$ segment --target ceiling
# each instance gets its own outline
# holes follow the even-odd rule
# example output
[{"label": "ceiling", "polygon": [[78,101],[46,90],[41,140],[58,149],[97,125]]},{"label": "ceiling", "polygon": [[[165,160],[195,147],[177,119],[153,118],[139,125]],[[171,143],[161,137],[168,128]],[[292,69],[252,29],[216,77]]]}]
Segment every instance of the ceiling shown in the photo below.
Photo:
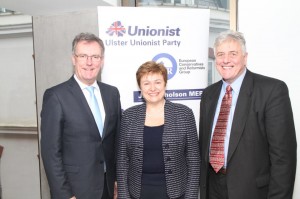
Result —
[{"label": "ceiling", "polygon": [[69,12],[80,11],[94,8],[98,6],[116,6],[117,0],[0,0],[0,7],[8,9],[14,11],[20,12],[26,15],[36,16],[45,15],[53,15],[65,13]]}]

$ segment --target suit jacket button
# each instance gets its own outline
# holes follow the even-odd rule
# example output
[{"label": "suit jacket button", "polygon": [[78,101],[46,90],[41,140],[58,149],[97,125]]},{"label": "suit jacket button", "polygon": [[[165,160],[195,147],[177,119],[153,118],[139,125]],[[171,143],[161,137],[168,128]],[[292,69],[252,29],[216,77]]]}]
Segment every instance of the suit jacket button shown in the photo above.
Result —
[{"label": "suit jacket button", "polygon": [[169,144],[165,144],[165,148],[168,149],[169,148]]},{"label": "suit jacket button", "polygon": [[172,174],[172,170],[170,170],[172,169],[168,170],[168,174]]},{"label": "suit jacket button", "polygon": [[169,161],[172,159],[169,157],[167,157],[166,160]]}]

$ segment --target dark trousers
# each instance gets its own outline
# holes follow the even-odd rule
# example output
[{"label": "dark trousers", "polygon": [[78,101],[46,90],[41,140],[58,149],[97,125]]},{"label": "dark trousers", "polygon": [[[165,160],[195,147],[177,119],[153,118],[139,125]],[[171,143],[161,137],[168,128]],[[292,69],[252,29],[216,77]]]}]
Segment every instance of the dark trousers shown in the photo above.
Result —
[{"label": "dark trousers", "polygon": [[228,199],[228,194],[226,178],[226,174],[219,173],[215,173],[215,172],[211,166],[210,166],[208,174],[208,199]]},{"label": "dark trousers", "polygon": [[106,176],[106,172],[104,175],[104,185],[102,197],[101,199],[113,199],[113,197],[110,197],[109,194],[107,185]]}]

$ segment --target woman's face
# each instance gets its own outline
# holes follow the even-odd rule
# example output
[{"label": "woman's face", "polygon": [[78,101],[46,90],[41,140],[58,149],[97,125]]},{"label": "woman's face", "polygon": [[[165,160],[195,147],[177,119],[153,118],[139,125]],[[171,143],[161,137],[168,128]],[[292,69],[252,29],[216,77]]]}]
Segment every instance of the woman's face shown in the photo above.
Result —
[{"label": "woman's face", "polygon": [[159,103],[164,100],[165,92],[166,88],[166,84],[164,80],[163,75],[159,73],[151,73],[151,72],[141,77],[140,83],[140,87],[141,91],[143,97],[147,103],[151,103],[155,104]]}]

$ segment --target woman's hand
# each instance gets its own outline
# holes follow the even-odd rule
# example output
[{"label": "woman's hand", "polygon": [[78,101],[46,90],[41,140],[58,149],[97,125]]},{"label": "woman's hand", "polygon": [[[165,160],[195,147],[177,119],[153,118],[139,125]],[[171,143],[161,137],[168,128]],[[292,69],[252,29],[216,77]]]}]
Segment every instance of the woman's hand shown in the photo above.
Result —
[{"label": "woman's hand", "polygon": [[117,191],[117,182],[115,182],[114,187],[114,197],[112,198],[117,199],[117,194],[118,196]]}]

